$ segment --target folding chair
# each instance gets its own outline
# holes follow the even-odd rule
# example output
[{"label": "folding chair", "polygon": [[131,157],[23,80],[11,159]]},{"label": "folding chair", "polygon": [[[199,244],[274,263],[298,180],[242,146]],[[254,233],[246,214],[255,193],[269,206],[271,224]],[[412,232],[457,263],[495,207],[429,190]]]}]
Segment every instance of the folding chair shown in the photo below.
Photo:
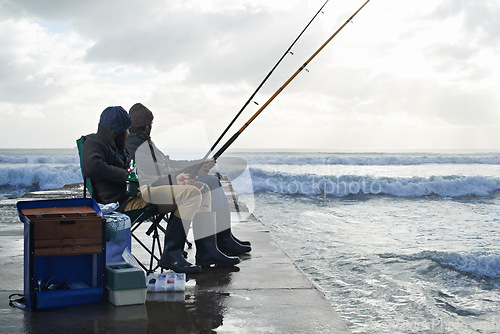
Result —
[{"label": "folding chair", "polygon": [[[158,229],[165,233],[165,228],[160,225],[161,221],[166,220],[165,214],[160,214],[156,206],[149,203],[147,206],[141,209],[134,210],[123,213],[130,217],[131,221],[131,235],[142,247],[150,256],[149,269],[134,255],[134,257],[147,274],[152,273],[160,266],[157,264],[162,254],[162,249]],[[135,232],[145,221],[150,221],[151,225],[145,233],[149,236],[152,234],[152,244],[150,248],[141,241],[136,234]],[[91,179],[86,177],[82,170],[83,181],[83,197],[87,198],[87,190],[91,198],[94,198],[94,190]],[[83,136],[76,141],[81,164],[83,145],[87,137]]]}]

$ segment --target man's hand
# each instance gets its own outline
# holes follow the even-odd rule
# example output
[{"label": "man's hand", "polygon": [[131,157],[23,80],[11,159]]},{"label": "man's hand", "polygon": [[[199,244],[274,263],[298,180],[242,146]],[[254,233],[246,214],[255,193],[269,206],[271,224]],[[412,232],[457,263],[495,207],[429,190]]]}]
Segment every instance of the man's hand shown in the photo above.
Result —
[{"label": "man's hand", "polygon": [[200,168],[197,173],[197,177],[203,177],[207,175],[211,171],[209,170],[215,166],[215,160],[213,159],[207,159],[203,165]]},{"label": "man's hand", "polygon": [[176,176],[176,180],[178,185],[184,185],[191,184],[194,182],[187,173],[181,173]]}]

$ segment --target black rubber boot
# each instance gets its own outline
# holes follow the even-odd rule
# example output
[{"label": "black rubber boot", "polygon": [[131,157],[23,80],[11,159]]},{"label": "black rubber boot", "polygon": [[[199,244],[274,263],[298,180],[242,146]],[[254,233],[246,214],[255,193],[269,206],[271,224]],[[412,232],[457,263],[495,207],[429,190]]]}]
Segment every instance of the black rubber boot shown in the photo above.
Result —
[{"label": "black rubber boot", "polygon": [[231,228],[231,219],[229,210],[217,210],[216,213],[217,233],[216,237],[217,241],[217,246],[221,252],[227,255],[240,255],[251,251],[251,247],[247,245],[243,245],[238,242],[232,237]]},{"label": "black rubber boot", "polygon": [[249,241],[243,241],[239,239],[233,234],[231,232],[231,235],[234,240],[242,245],[251,247],[251,242]]},{"label": "black rubber boot", "polygon": [[186,232],[181,218],[176,217],[175,215],[171,214],[169,218],[166,230],[164,248],[162,256],[159,262],[159,266],[165,269],[170,269],[178,273],[192,274],[201,272],[201,267],[190,263],[184,258],[183,253],[184,244],[186,239]]},{"label": "black rubber boot", "polygon": [[202,267],[230,267],[240,263],[240,259],[237,257],[230,257],[221,252],[217,247],[216,236],[216,218],[214,212],[198,212],[193,220],[193,233],[195,238],[196,252],[196,264]]}]

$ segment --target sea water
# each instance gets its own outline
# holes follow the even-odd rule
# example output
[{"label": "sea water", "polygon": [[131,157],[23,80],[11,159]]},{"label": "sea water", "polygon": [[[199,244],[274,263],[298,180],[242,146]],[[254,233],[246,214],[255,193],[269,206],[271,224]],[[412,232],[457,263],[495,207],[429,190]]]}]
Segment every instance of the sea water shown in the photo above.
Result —
[{"label": "sea water", "polygon": [[56,189],[68,184],[83,182],[83,178],[81,173],[78,154],[76,149],[0,149],[0,199],[3,199],[20,196],[26,192],[51,189]]},{"label": "sea water", "polygon": [[[464,153],[288,153],[233,153],[248,162],[248,170],[231,182],[241,198],[260,220],[267,226],[287,253],[324,294],[354,333],[500,333],[500,152]],[[83,181],[76,149],[62,150],[0,150],[0,199],[19,196],[28,191],[51,189]]]},{"label": "sea water", "polygon": [[269,227],[286,252],[323,292],[354,333],[500,333],[500,153],[422,153],[378,154],[262,153],[242,155],[249,163],[252,182],[234,182],[238,192],[253,206],[255,215]]}]

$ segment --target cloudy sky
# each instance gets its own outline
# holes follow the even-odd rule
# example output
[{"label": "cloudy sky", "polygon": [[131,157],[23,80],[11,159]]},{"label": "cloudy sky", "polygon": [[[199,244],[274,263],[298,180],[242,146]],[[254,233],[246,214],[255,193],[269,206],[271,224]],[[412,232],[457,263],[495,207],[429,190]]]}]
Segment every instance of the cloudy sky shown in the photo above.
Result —
[{"label": "cloudy sky", "polygon": [[[179,144],[186,140],[182,136],[205,133],[209,144],[214,141],[325,0],[238,0],[130,1],[0,0],[0,148],[71,148],[79,135],[96,131],[100,113],[107,106],[120,105],[128,110],[135,102],[141,102],[155,112],[153,139],[177,127],[193,131],[177,131]],[[341,150],[408,150],[477,149],[500,150],[500,2],[492,0],[372,0],[356,17],[270,105],[235,142],[234,148],[263,148]],[[258,94],[254,100],[262,105],[338,27],[363,4],[364,0],[330,0],[324,9]],[[228,134],[233,134],[260,107],[252,102]]]}]

